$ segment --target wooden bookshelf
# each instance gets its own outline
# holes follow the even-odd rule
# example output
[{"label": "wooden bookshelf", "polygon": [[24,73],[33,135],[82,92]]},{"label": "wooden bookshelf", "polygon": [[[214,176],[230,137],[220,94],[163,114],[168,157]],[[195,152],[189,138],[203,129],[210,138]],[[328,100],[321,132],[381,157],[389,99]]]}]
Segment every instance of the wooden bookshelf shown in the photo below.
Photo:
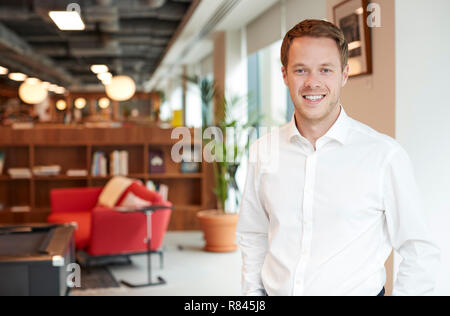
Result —
[{"label": "wooden bookshelf", "polygon": [[[0,211],[0,223],[16,224],[28,222],[45,222],[50,212],[50,190],[57,188],[104,186],[112,176],[91,176],[91,165],[94,152],[103,151],[109,159],[109,154],[115,150],[127,150],[129,155],[129,177],[146,181],[151,180],[157,184],[166,184],[169,188],[169,199],[175,206],[168,230],[199,230],[199,225],[196,219],[196,213],[201,210],[214,208],[216,201],[212,189],[214,179],[212,167],[203,161],[199,173],[181,173],[181,164],[173,162],[170,156],[172,145],[179,141],[171,138],[172,130],[148,126],[138,126],[125,128],[97,129],[74,127],[61,127],[37,128],[29,130],[15,130],[4,127],[0,127],[0,151],[5,152],[5,165],[0,176],[0,203],[3,207]],[[63,167],[59,176],[33,176],[29,179],[12,179],[7,173],[8,168],[28,168],[32,170],[34,166],[57,164]],[[149,173],[149,152],[156,150],[163,153],[165,173]],[[72,177],[65,175],[68,169],[83,169],[88,171],[88,175]],[[24,213],[11,212],[12,206],[30,206],[31,211]],[[191,146],[201,146],[201,144],[192,142]]]}]

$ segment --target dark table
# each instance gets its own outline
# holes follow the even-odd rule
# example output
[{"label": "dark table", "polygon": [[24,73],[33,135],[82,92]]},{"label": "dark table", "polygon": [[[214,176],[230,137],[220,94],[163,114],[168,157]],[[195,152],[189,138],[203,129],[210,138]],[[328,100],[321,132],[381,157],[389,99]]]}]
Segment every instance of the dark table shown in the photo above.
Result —
[{"label": "dark table", "polygon": [[67,271],[67,265],[74,262],[74,241],[73,236],[75,228],[71,226],[36,224],[32,225],[10,226],[0,226],[0,296],[55,296],[66,295],[68,291],[66,277],[74,271]]}]

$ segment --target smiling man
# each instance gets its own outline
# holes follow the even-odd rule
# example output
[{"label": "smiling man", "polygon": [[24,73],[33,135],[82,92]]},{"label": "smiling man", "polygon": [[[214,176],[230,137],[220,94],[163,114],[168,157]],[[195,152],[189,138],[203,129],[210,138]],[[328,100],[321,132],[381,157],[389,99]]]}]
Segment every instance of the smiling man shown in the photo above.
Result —
[{"label": "smiling man", "polygon": [[[348,79],[348,45],[341,30],[329,22],[318,20],[305,20],[288,32],[283,41],[281,55],[283,76],[295,106],[295,114],[291,122],[260,139],[253,145],[238,227],[239,243],[243,258],[243,291],[245,295],[350,295],[383,296],[386,277],[385,262],[394,247],[403,258],[394,287],[393,295],[429,295],[433,293],[435,277],[439,262],[439,250],[431,239],[408,155],[396,141],[347,116],[340,102],[340,94]],[[262,162],[261,149],[268,148],[269,144],[278,144],[276,149],[278,160],[269,168]]]}]

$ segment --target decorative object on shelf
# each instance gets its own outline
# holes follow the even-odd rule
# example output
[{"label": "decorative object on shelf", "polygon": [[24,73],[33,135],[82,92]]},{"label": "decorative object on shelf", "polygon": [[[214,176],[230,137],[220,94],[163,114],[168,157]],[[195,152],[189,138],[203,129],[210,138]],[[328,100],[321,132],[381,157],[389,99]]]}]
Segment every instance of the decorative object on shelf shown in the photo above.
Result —
[{"label": "decorative object on shelf", "polygon": [[181,164],[181,172],[189,174],[190,173],[199,173],[200,171],[200,163],[194,162],[190,162],[182,161]]},{"label": "decorative object on shelf", "polygon": [[172,127],[180,127],[184,126],[183,119],[183,110],[174,110],[173,112],[172,123],[171,121]]},{"label": "decorative object on shelf", "polygon": [[132,98],[136,91],[136,86],[132,78],[125,76],[116,76],[112,78],[112,79],[110,84],[105,86],[107,96],[111,99],[117,101],[126,101]]},{"label": "decorative object on shelf", "polygon": [[8,173],[12,179],[30,179],[32,175],[31,172],[31,170],[27,168],[10,168],[8,169]]},{"label": "decorative object on shelf", "polygon": [[57,165],[52,165],[48,166],[37,166],[33,167],[33,174],[36,176],[56,176],[60,174],[61,170],[61,166]]},{"label": "decorative object on shelf", "polygon": [[31,207],[29,206],[12,206],[10,209],[11,212],[14,213],[26,213],[31,212]]},{"label": "decorative object on shelf", "polygon": [[69,169],[68,171],[67,169],[66,175],[70,177],[87,177],[88,175],[88,171],[85,169]]},{"label": "decorative object on shelf", "polygon": [[5,153],[1,151],[0,152],[0,175],[4,174],[3,173],[3,170],[5,162]]},{"label": "decorative object on shelf", "polygon": [[364,75],[372,73],[372,59],[371,36],[370,30],[368,24],[368,13],[367,9],[368,5],[368,0],[347,0],[338,4],[333,7],[334,20],[334,24],[338,26],[343,32],[349,47],[349,58],[348,62],[350,67],[349,77]]},{"label": "decorative object on shelf", "polygon": [[39,79],[35,78],[29,78],[19,86],[19,96],[22,101],[28,104],[38,104],[42,102],[47,98],[48,94],[47,90]]},{"label": "decorative object on shelf", "polygon": [[160,173],[165,173],[164,157],[162,152],[158,151],[150,151],[149,154],[149,171],[151,174]]}]

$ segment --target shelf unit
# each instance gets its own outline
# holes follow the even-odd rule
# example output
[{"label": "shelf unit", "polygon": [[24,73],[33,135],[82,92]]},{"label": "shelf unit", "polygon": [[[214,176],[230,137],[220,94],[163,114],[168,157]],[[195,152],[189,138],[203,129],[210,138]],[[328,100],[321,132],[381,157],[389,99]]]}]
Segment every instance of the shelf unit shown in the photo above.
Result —
[{"label": "shelf unit", "polygon": [[[56,128],[37,128],[30,130],[13,130],[9,128],[0,128],[0,150],[5,153],[5,165],[0,178],[0,203],[3,207],[0,211],[0,223],[9,223],[44,222],[50,212],[50,191],[55,188],[88,187],[104,186],[112,176],[94,176],[90,174],[93,154],[97,151],[103,151],[109,159],[109,153],[115,150],[126,150],[129,154],[129,177],[146,181],[151,180],[156,183],[166,184],[169,188],[169,199],[175,206],[168,230],[199,230],[199,225],[195,217],[198,211],[215,207],[216,201],[212,189],[214,179],[212,167],[208,164],[203,162],[198,173],[181,173],[181,164],[173,162],[170,156],[172,146],[179,141],[171,139],[171,129],[161,129],[157,127],[130,127],[118,129]],[[34,166],[59,164],[62,168],[59,176],[33,176],[29,179],[13,179],[7,175],[8,168],[33,168]],[[157,150],[163,153],[165,173],[149,174],[149,152]],[[68,169],[86,169],[89,175],[72,177],[65,175]],[[30,206],[31,211],[24,213],[11,212],[12,206]],[[201,146],[201,143],[192,142],[191,146]]]}]

